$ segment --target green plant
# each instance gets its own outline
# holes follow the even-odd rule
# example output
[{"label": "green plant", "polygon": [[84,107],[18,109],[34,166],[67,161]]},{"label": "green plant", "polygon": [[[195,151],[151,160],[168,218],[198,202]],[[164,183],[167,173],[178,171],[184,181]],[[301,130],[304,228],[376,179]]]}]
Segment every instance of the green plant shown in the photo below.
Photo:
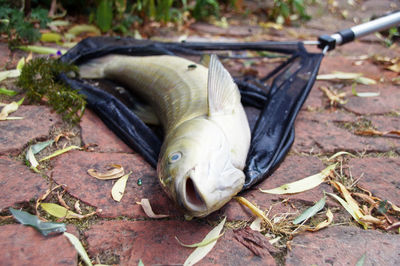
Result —
[{"label": "green plant", "polygon": [[277,20],[281,18],[283,18],[285,22],[290,22],[291,18],[290,20],[291,15],[297,15],[303,20],[309,20],[311,17],[307,14],[305,9],[306,5],[305,1],[303,0],[274,0],[274,4],[272,9],[269,11],[269,15],[270,19]]},{"label": "green plant", "polygon": [[65,120],[74,122],[78,122],[83,114],[86,103],[84,97],[63,83],[58,81],[57,78],[61,72],[68,73],[72,72],[76,74],[78,70],[76,66],[65,64],[55,59],[35,58],[26,64],[23,68],[20,76],[16,84],[26,91],[26,96],[29,101],[34,102],[45,102],[53,108],[58,113],[62,115]]},{"label": "green plant", "polygon": [[192,12],[193,17],[198,20],[201,20],[210,16],[213,15],[218,17],[219,15],[219,5],[217,0],[196,0],[196,2]]},{"label": "green plant", "polygon": [[37,23],[40,28],[44,28],[50,20],[47,15],[47,10],[39,8],[32,9],[30,16],[25,17],[23,13],[19,9],[12,7],[5,2],[2,2],[0,6],[0,34],[7,34],[8,40],[10,47],[17,45],[21,43],[26,42],[31,43],[39,40],[41,36],[39,30],[35,27],[34,23]]}]

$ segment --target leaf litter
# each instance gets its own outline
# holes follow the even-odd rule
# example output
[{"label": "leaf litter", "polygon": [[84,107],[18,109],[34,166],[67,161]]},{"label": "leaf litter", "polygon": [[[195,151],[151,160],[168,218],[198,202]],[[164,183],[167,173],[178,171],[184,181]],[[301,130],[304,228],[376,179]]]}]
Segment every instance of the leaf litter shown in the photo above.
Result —
[{"label": "leaf litter", "polygon": [[135,203],[141,205],[145,213],[149,218],[158,219],[169,217],[169,215],[163,214],[155,214],[153,211],[149,200],[145,198],[144,198],[139,202],[137,202]]},{"label": "leaf litter", "polygon": [[123,176],[116,181],[112,188],[111,193],[112,197],[115,201],[120,202],[124,194],[126,186],[127,181],[132,171],[129,172],[129,173]]}]

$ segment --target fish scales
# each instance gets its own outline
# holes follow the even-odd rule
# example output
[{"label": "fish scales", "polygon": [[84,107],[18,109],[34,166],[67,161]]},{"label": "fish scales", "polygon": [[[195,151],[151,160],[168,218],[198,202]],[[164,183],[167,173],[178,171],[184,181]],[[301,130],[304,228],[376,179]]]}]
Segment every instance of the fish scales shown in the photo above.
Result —
[{"label": "fish scales", "polygon": [[[207,73],[208,69],[199,64],[194,70],[188,67],[194,63],[183,58],[172,60],[170,56],[157,56],[133,57],[118,55],[110,55],[92,61],[90,64],[82,66],[80,69],[81,74],[86,78],[97,78],[101,77],[119,81],[146,99],[152,106],[167,133],[173,128],[180,124],[184,120],[207,114],[207,80],[203,78]],[[89,71],[93,64],[97,65],[101,65],[103,69],[94,73]]]}]

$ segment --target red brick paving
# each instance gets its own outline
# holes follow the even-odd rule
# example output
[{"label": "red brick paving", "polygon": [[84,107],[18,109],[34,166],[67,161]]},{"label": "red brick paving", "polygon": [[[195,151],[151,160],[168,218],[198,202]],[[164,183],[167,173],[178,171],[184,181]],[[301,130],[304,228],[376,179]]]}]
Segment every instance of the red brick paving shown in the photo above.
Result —
[{"label": "red brick paving", "polygon": [[84,114],[80,123],[82,140],[84,145],[93,144],[97,144],[94,146],[94,150],[102,152],[116,152],[131,153],[134,151],[121,140],[102,122],[100,118],[95,115],[91,110],[87,109]]},{"label": "red brick paving", "polygon": [[[35,230],[34,228],[17,224],[12,224],[8,225],[4,225],[0,227],[0,248],[3,252],[0,252],[0,265],[41,265],[45,266],[64,265],[77,265],[78,259],[77,253],[76,251],[67,238],[62,235],[53,236],[49,237],[45,237]],[[77,232],[69,227],[68,231],[76,236],[77,236]]]},{"label": "red brick paving", "polygon": [[48,137],[50,129],[55,125],[61,121],[61,119],[55,112],[44,106],[35,106],[21,105],[18,110],[9,116],[23,117],[25,119],[17,120],[13,120],[1,121],[0,148],[0,154],[10,154],[15,155],[19,153],[21,149],[25,147],[29,141],[43,139]]},{"label": "red brick paving", "polygon": [[[85,234],[89,245],[89,254],[94,257],[103,253],[109,250],[113,250],[114,254],[118,255],[120,265],[136,265],[140,259],[147,265],[161,264],[166,265],[181,265],[193,250],[180,245],[175,238],[176,235],[182,242],[187,244],[200,242],[212,227],[200,224],[194,221],[191,222],[183,221],[104,221],[92,226]],[[232,230],[227,230],[210,253],[199,265],[241,265],[245,264],[256,265],[275,265],[275,261],[268,252],[261,256],[257,256],[246,247],[235,239]]]},{"label": "red brick paving", "polygon": [[[249,210],[233,200],[219,211],[202,220],[184,221],[181,213],[165,195],[158,183],[155,171],[119,139],[89,110],[80,122],[82,143],[87,144],[96,143],[95,152],[73,151],[51,160],[49,176],[54,182],[65,185],[69,194],[82,202],[102,210],[88,227],[78,227],[92,261],[136,265],[141,258],[145,265],[158,264],[182,264],[192,249],[180,246],[175,239],[176,235],[185,243],[193,243],[201,240],[218,220],[224,215],[234,225],[237,220],[252,221],[254,217]],[[393,58],[398,57],[400,47],[386,49],[375,36],[370,36],[361,41],[357,41],[330,52],[323,60],[320,73],[345,72],[359,72],[379,82],[375,86],[356,85],[357,92],[380,91],[379,97],[362,98],[351,95],[351,85],[328,81],[317,81],[305,105],[296,122],[296,140],[289,155],[268,179],[250,190],[240,194],[264,210],[270,210],[269,217],[286,213],[297,214],[320,199],[324,191],[332,192],[331,186],[325,184],[306,192],[295,195],[283,196],[263,194],[257,188],[272,188],[317,173],[326,167],[318,154],[331,155],[335,152],[345,150],[357,154],[358,158],[351,159],[348,164],[353,178],[360,178],[359,185],[377,196],[400,205],[399,167],[400,137],[368,137],[355,135],[352,129],[346,129],[344,125],[364,119],[369,120],[376,129],[382,131],[399,130],[399,88],[390,81],[398,74],[387,70],[370,59],[361,61],[356,56],[386,55]],[[333,210],[335,223],[345,223],[341,226],[336,225],[315,233],[302,233],[294,237],[289,244],[291,249],[269,244],[269,238],[248,228],[236,229],[227,229],[212,251],[199,265],[297,265],[301,264],[332,265],[353,265],[366,253],[365,265],[399,265],[399,237],[394,231],[387,233],[376,230],[363,230],[347,221],[353,220],[336,202],[328,198],[326,203]],[[32,140],[47,139],[50,129],[61,121],[60,117],[43,106],[25,106],[12,115],[25,116],[24,120],[0,121],[0,183],[2,187],[0,194],[0,209],[5,216],[7,207],[18,207],[23,202],[37,199],[49,186],[43,177],[30,171],[21,161],[15,158]],[[31,228],[14,224],[0,226],[0,264],[20,265],[26,263],[40,265],[77,265],[77,254],[63,236],[45,238]],[[128,181],[125,195],[120,203],[113,202],[110,193],[113,182],[97,180],[86,173],[89,168],[103,169],[113,163],[120,164],[128,171],[134,171]],[[339,26],[347,27],[355,24],[350,16],[344,21],[333,15],[327,17],[315,15],[306,28],[295,29],[296,33],[312,36],[337,31]],[[368,17],[372,14],[380,14],[392,1],[363,1],[365,8],[348,6],[348,1],[340,0],[339,4],[358,18]],[[347,93],[345,105],[331,107],[326,97],[317,87],[330,86]],[[135,203],[143,198],[149,198],[155,213],[171,215],[167,219],[153,220],[146,217],[140,206]],[[3,42],[0,46],[0,66],[4,66],[8,60],[13,66],[19,58],[11,56]],[[256,36],[257,29],[249,34],[248,27],[239,27],[225,35],[246,36],[264,39],[265,35]],[[220,38],[212,35],[216,28],[208,25],[197,29],[203,37],[194,36],[190,38]],[[273,39],[291,40],[285,32],[279,32]],[[247,107],[250,123],[253,124],[256,112]],[[79,236],[74,224],[69,225],[68,230]],[[267,72],[268,65],[263,70],[259,65],[260,73]],[[141,187],[137,183],[139,179],[143,180]],[[236,66],[229,66],[237,72]]]},{"label": "red brick paving", "polygon": [[0,211],[3,211],[6,207],[14,206],[19,203],[27,202],[41,195],[46,191],[47,187],[46,181],[44,179],[40,174],[34,173],[26,166],[21,163],[22,162],[15,161],[4,156],[0,156],[0,182],[1,186],[0,195]]},{"label": "red brick paving", "polygon": [[356,265],[357,261],[365,254],[365,262],[363,265],[400,265],[400,235],[386,234],[376,231],[363,230],[355,227],[333,226],[319,232],[313,233],[306,233],[294,238],[291,244],[292,250],[286,258],[286,265]]}]

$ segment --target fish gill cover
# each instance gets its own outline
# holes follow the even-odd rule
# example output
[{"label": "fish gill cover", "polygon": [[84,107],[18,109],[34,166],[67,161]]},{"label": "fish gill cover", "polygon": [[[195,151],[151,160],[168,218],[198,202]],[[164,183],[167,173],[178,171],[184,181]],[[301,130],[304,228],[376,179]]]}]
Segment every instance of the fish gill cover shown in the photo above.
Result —
[{"label": "fish gill cover", "polygon": [[[155,42],[147,40],[138,40],[130,38],[100,37],[93,37],[83,40],[61,57],[62,62],[71,63],[79,65],[89,60],[109,54],[119,54],[132,56],[173,55],[194,58],[200,61],[202,56],[212,53],[217,53],[222,60],[245,59],[258,60],[269,57],[282,57],[284,61],[264,77],[259,77],[244,75],[237,77],[233,75],[236,83],[240,90],[242,102],[245,106],[251,106],[259,109],[259,115],[252,131],[251,144],[244,171],[246,178],[243,190],[247,189],[268,177],[283,159],[289,150],[294,140],[294,121],[308,95],[315,80],[323,55],[322,53],[308,53],[301,42],[279,42],[235,43],[190,42],[174,43]],[[95,111],[105,124],[130,146],[144,157],[146,161],[155,167],[162,142],[160,135],[138,118],[128,106],[136,104],[130,100],[130,95],[118,97],[88,82],[75,78],[70,78],[64,73],[59,76],[63,81],[87,97],[88,106]]]}]

